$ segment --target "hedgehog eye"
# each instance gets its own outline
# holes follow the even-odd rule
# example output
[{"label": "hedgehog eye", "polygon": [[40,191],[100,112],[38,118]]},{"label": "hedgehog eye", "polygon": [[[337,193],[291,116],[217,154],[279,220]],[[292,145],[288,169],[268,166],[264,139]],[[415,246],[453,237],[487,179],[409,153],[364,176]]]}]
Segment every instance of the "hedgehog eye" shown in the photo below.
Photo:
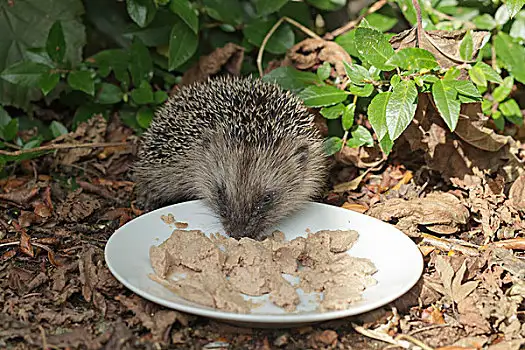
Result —
[{"label": "hedgehog eye", "polygon": [[268,191],[270,192],[266,192],[261,199],[260,203],[260,207],[264,209],[266,209],[271,205],[275,198],[275,192],[273,191]]}]

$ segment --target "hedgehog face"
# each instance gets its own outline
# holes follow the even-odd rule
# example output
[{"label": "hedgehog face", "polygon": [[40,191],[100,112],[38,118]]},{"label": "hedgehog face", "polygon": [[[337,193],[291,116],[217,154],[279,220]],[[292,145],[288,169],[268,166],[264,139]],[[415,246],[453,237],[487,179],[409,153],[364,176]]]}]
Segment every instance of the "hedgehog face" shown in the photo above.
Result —
[{"label": "hedgehog face", "polygon": [[[314,146],[298,143],[291,140],[275,143],[272,148],[263,149],[247,145],[231,145],[225,149],[223,155],[218,155],[215,159],[216,166],[211,169],[209,195],[204,195],[211,207],[220,219],[227,233],[234,238],[248,237],[259,240],[266,238],[274,225],[302,204],[314,197],[322,183],[322,168],[317,165],[320,156]],[[317,161],[311,157],[318,157]]]}]

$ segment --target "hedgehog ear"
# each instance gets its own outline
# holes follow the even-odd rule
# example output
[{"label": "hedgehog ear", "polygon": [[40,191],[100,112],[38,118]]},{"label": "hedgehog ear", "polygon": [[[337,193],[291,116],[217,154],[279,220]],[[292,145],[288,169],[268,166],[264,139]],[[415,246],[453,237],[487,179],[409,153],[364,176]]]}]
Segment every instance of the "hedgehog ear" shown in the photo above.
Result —
[{"label": "hedgehog ear", "polygon": [[309,156],[309,149],[307,145],[301,145],[295,150],[294,155],[298,162],[301,167],[306,167]]}]

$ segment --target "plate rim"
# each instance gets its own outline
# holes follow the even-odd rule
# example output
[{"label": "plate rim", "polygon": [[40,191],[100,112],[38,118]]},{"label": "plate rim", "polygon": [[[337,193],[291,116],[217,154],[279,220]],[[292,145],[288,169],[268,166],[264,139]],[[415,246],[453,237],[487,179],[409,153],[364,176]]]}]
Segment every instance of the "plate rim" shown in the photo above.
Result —
[{"label": "plate rim", "polygon": [[[374,302],[366,303],[362,306],[355,307],[350,309],[321,312],[279,314],[247,313],[247,314],[224,311],[219,309],[205,309],[201,307],[181,304],[163,299],[134,286],[118,273],[108,258],[108,248],[117,235],[122,233],[125,227],[132,224],[136,220],[147,215],[152,215],[170,208],[174,208],[192,203],[194,204],[201,203],[203,206],[205,201],[197,199],[174,204],[159,208],[144,214],[128,222],[113,232],[106,242],[104,250],[104,257],[106,265],[114,277],[127,288],[139,296],[150,301],[168,308],[189,314],[232,322],[243,322],[257,324],[267,324],[271,323],[280,324],[291,324],[319,322],[353,316],[371,311],[387,304],[405,295],[420,279],[424,268],[424,262],[422,254],[417,254],[417,269],[418,273],[401,289],[401,293],[397,293],[393,296],[385,297]],[[315,202],[308,202],[307,205],[330,207],[336,210],[342,210],[349,211],[352,215],[363,216],[370,220],[379,222],[390,226],[407,240],[416,250],[420,252],[415,243],[404,233],[396,227],[376,218],[360,213],[339,207],[323,203]]]}]

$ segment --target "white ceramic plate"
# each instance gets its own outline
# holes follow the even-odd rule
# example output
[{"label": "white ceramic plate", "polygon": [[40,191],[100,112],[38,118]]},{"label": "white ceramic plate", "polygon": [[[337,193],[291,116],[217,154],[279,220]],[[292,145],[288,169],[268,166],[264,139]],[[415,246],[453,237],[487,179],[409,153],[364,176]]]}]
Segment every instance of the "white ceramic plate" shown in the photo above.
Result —
[{"label": "white ceramic plate", "polygon": [[187,222],[190,229],[199,229],[208,234],[218,232],[223,233],[221,224],[200,201],[190,201],[162,208],[141,216],[129,222],[117,230],[108,240],[105,250],[105,259],[110,270],[115,277],[128,288],[137,294],[155,303],[184,312],[253,327],[287,327],[345,317],[366,312],[386,304],[407,292],[420,278],[423,267],[423,260],[419,250],[412,240],[393,226],[371,217],[338,207],[317,203],[310,203],[301,211],[285,220],[275,228],[284,232],[287,240],[306,235],[307,228],[312,232],[328,229],[353,229],[359,232],[358,242],[348,251],[352,256],[368,258],[374,263],[378,270],[373,276],[377,281],[377,285],[367,288],[363,294],[363,300],[345,310],[324,312],[315,311],[315,301],[302,298],[298,313],[286,313],[269,302],[247,314],[240,314],[222,311],[197,304],[178,297],[175,293],[150,279],[147,274],[153,273],[149,260],[149,249],[151,245],[158,245],[168,238],[174,229],[173,225],[168,225],[161,220],[161,215],[172,214],[177,221]]}]

